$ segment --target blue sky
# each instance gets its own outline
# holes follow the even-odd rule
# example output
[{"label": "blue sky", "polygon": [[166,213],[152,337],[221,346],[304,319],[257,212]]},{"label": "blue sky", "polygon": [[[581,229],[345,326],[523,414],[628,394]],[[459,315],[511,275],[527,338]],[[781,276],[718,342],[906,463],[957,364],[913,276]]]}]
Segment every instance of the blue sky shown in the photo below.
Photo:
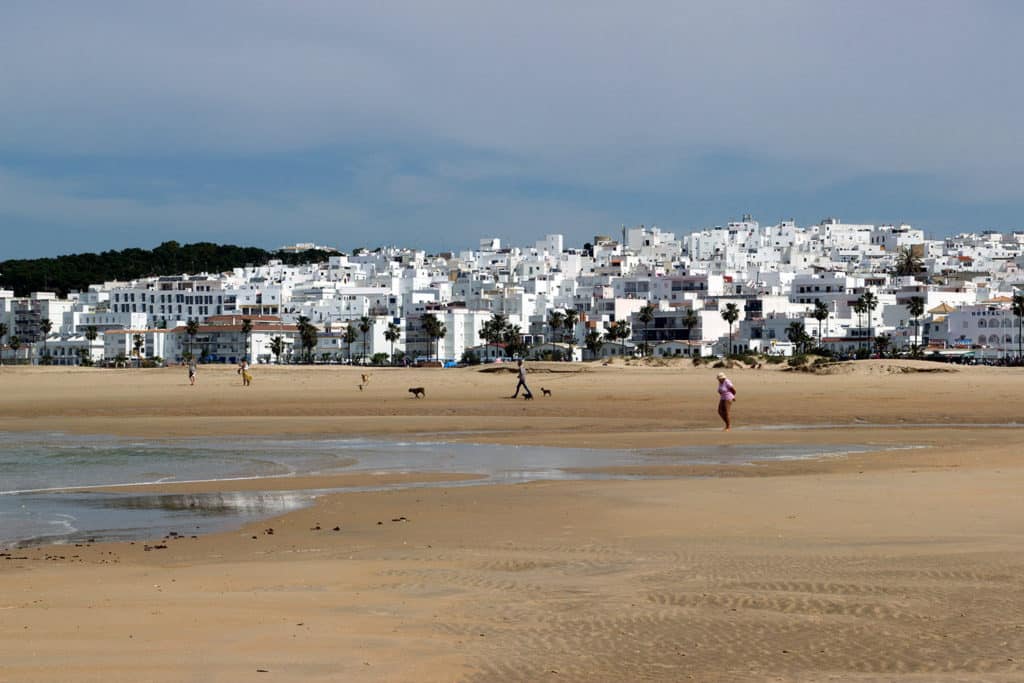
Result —
[{"label": "blue sky", "polygon": [[1024,4],[1012,2],[657,2],[380,3],[227,1],[44,3],[11,0],[0,12],[0,259],[204,240],[268,247],[308,240],[343,248],[394,244],[437,250],[468,248],[486,235],[525,245],[550,232],[562,232],[571,245],[641,222],[682,233],[749,214],[766,223],[792,217],[803,225],[833,214],[851,222],[911,222],[935,236],[966,230],[1024,228],[1024,136],[1020,133],[1024,96],[1017,73],[1024,51],[1016,32],[1024,21]]}]

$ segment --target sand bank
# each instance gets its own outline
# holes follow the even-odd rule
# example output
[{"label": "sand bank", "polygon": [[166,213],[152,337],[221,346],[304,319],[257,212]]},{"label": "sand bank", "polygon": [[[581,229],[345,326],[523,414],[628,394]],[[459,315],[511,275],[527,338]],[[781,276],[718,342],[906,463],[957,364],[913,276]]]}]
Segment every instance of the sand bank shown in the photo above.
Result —
[{"label": "sand bank", "polygon": [[[736,430],[725,435],[715,429],[713,371],[707,369],[595,367],[572,373],[533,373],[535,401],[510,401],[513,377],[462,370],[375,370],[363,392],[352,368],[259,368],[252,388],[243,390],[232,371],[201,369],[199,386],[188,388],[182,371],[0,370],[1,428],[152,436],[256,434],[438,435],[443,439],[581,446],[677,446],[698,443],[857,443],[878,445],[879,451],[823,461],[803,461],[711,471],[716,477],[643,481],[553,482],[511,486],[422,489],[327,496],[315,506],[232,533],[131,544],[99,544],[17,550],[0,559],[0,680],[440,681],[573,680],[1020,680],[1024,675],[1024,495],[1024,430],[1016,428],[1022,371],[970,368],[947,374],[893,372],[878,362],[828,377],[766,370],[732,372],[739,391]],[[709,474],[670,467],[641,474]],[[427,399],[408,398],[408,386],[427,386]]]}]

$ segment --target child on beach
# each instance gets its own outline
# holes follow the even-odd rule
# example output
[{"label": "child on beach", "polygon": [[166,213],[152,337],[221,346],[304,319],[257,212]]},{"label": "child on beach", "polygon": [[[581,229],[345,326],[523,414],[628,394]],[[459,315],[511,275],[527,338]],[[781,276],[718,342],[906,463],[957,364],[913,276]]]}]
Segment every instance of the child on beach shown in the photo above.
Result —
[{"label": "child on beach", "polygon": [[730,409],[732,404],[736,398],[737,392],[734,386],[724,373],[718,373],[717,378],[719,383],[718,388],[719,398],[718,413],[725,424],[724,431],[729,431],[731,427]]},{"label": "child on beach", "polygon": [[196,365],[194,360],[190,360],[188,364],[188,377],[190,386],[194,386],[196,379]]}]

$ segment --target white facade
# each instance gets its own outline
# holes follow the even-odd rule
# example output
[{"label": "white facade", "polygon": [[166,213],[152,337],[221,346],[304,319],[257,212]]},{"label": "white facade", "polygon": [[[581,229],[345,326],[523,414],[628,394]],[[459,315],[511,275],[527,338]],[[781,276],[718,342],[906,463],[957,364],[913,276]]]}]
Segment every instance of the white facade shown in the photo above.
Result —
[{"label": "white facade", "polygon": [[[55,324],[47,345],[68,350],[92,326],[101,332],[179,330],[192,318],[205,328],[195,341],[206,356],[228,363],[248,353],[251,362],[268,359],[273,331],[256,328],[245,345],[239,332],[215,321],[221,316],[282,318],[276,330],[294,344],[294,323],[303,315],[322,331],[324,349],[347,324],[366,316],[375,321],[365,341],[365,355],[392,352],[383,335],[390,321],[403,329],[398,351],[408,344],[412,356],[429,353],[416,326],[425,310],[436,313],[447,328],[436,353],[452,361],[481,344],[478,332],[494,313],[506,315],[529,339],[545,337],[544,322],[552,311],[572,308],[581,314],[577,340],[589,324],[605,327],[611,320],[631,320],[637,342],[636,314],[644,305],[653,304],[667,321],[673,312],[697,311],[700,323],[693,333],[723,352],[729,328],[719,313],[727,301],[736,304],[741,315],[733,334],[734,348],[762,348],[783,319],[806,320],[816,301],[823,301],[829,310],[822,341],[838,349],[874,334],[891,334],[899,347],[915,337],[907,303],[912,295],[924,298],[928,310],[942,303],[964,314],[943,319],[948,342],[1006,349],[1008,333],[988,327],[988,316],[971,315],[990,305],[1003,306],[1024,281],[1024,233],[966,233],[939,240],[926,240],[922,230],[898,223],[880,225],[845,223],[834,217],[803,228],[790,219],[766,226],[747,215],[739,220],[681,235],[645,225],[613,231],[615,237],[596,235],[590,245],[567,246],[562,235],[550,234],[523,247],[503,245],[499,239],[482,239],[478,249],[440,254],[390,247],[331,255],[326,262],[287,266],[277,260],[220,274],[180,275],[95,284],[64,299],[43,291],[20,297],[0,289],[0,319],[28,345],[38,340],[40,322],[47,317]],[[927,272],[917,279],[890,277],[900,251],[908,246],[922,255]],[[186,349],[179,331],[161,347],[147,341],[145,354],[177,359]],[[851,311],[852,304],[868,290],[880,301],[869,324]],[[126,335],[112,335],[104,355],[131,352]],[[358,334],[354,355],[363,355],[363,337]],[[809,321],[806,330],[816,332],[817,322]],[[664,330],[683,330],[675,321]]]}]

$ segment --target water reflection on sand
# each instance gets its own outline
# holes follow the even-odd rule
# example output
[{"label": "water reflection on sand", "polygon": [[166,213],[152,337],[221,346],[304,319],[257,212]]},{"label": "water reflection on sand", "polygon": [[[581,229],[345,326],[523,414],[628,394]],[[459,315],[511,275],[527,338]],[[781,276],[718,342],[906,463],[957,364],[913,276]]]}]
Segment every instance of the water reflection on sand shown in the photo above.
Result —
[{"label": "water reflection on sand", "polygon": [[[845,454],[878,450],[874,445],[717,445],[625,450],[582,449],[459,443],[370,441],[365,439],[255,440],[210,439],[161,444],[161,453],[171,449],[181,463],[183,450],[198,463],[195,471],[203,481],[221,481],[203,460],[204,453],[214,453],[226,471],[236,476],[250,461],[259,463],[253,477],[266,472],[265,461],[285,463],[293,475],[393,473],[462,473],[479,475],[478,479],[463,481],[416,481],[316,490],[259,490],[189,493],[109,492],[93,488],[112,483],[132,484],[133,473],[123,470],[120,481],[110,482],[110,466],[98,457],[94,476],[86,468],[76,473],[76,483],[85,486],[74,490],[37,489],[0,495],[0,546],[29,542],[68,542],[83,539],[149,539],[168,533],[205,533],[228,529],[310,505],[316,496],[327,492],[438,486],[462,486],[547,480],[633,478],[637,475],[616,475],[603,468],[679,465],[740,465],[761,461],[838,457]],[[111,452],[128,464],[139,461],[140,472],[149,472],[160,453],[134,452],[131,445],[112,438],[102,444],[101,456]],[[188,481],[190,470],[183,466],[170,481],[177,483]],[[274,477],[276,489],[289,477]],[[33,447],[46,450],[42,441]]]}]

